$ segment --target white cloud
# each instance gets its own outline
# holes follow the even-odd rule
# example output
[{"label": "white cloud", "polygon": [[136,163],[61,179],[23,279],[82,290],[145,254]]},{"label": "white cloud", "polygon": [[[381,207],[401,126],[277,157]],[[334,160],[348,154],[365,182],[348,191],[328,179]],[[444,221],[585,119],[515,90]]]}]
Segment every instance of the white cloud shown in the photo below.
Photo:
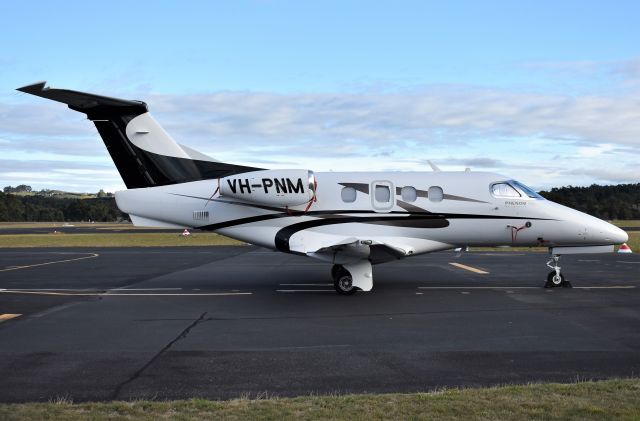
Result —
[{"label": "white cloud", "polygon": [[608,144],[599,144],[601,145],[578,147],[577,150],[577,155],[582,158],[591,158],[599,156],[607,152],[611,151],[615,148],[614,145]]},{"label": "white cloud", "polygon": [[240,140],[249,145],[285,145],[289,147],[312,144],[320,140],[332,145],[350,143],[377,148],[390,142],[401,143],[409,140],[424,143],[469,143],[478,138],[497,137],[533,137],[571,139],[582,142],[601,144],[640,145],[640,95],[628,95],[624,97],[589,96],[577,97],[514,92],[466,87],[435,87],[411,93],[318,94],[281,95],[249,92],[231,92],[178,96],[156,95],[149,99],[151,110],[160,116],[169,130],[184,137],[184,142],[193,141],[200,143],[207,139],[222,146],[231,145]]},{"label": "white cloud", "polygon": [[[640,172],[632,169],[624,174],[581,171],[592,163],[613,167],[630,163],[627,151],[640,149],[640,94],[631,90],[623,94],[560,95],[466,86],[427,86],[412,90],[350,93],[283,94],[261,92],[216,92],[186,95],[151,94],[144,99],[158,120],[176,140],[222,160],[268,167],[305,166],[318,171],[333,170],[427,169],[424,159],[436,159],[440,166],[465,166],[532,175],[541,183],[586,184],[593,182],[640,182]],[[93,125],[81,114],[70,111],[61,104],[21,98],[17,102],[0,104],[0,152],[2,159],[38,153],[75,163],[66,167],[66,177],[76,176],[75,185],[82,183],[91,192],[103,186],[98,184],[118,185],[117,176],[102,174],[81,174],[83,156],[87,161],[85,167],[91,170],[97,156],[109,157]],[[26,160],[26,167],[61,174],[61,168]],[[635,74],[635,67],[629,64],[628,75]],[[7,171],[0,171],[0,179],[7,178]]]}]

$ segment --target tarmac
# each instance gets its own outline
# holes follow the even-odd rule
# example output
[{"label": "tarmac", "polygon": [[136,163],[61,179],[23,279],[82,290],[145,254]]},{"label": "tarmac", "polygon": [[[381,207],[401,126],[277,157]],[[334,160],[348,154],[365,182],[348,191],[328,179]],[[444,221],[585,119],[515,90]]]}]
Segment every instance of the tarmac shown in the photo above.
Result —
[{"label": "tarmac", "polygon": [[445,387],[469,387],[549,381],[570,382],[578,380],[637,376],[640,371],[640,257],[636,254],[562,256],[561,267],[574,288],[544,289],[547,254],[531,252],[434,253],[374,267],[374,291],[350,296],[337,295],[330,281],[330,264],[250,246],[222,247],[54,249],[0,249],[0,402],[46,401],[63,398],[75,401],[204,398],[220,399],[263,396],[291,396],[315,394],[428,391]]}]

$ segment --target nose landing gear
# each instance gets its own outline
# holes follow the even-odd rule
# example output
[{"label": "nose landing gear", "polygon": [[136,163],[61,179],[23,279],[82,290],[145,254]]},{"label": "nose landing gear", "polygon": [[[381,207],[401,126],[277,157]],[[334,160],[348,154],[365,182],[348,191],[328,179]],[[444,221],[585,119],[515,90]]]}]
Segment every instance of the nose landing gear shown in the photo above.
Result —
[{"label": "nose landing gear", "polygon": [[560,287],[571,288],[572,286],[570,282],[565,280],[564,274],[561,274],[561,268],[558,264],[560,256],[554,254],[550,260],[546,263],[548,267],[553,270],[548,274],[546,283],[544,288],[551,288]]}]

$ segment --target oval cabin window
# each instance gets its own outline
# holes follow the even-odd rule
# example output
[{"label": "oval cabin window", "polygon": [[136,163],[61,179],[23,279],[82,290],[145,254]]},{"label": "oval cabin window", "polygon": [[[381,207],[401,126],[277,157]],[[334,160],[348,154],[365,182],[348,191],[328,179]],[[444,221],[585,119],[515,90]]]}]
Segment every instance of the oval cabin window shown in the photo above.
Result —
[{"label": "oval cabin window", "polygon": [[430,186],[428,190],[428,197],[430,201],[434,202],[438,202],[442,201],[444,197],[443,190],[441,187],[437,186]]},{"label": "oval cabin window", "polygon": [[406,186],[401,189],[401,196],[403,201],[408,202],[412,202],[416,201],[417,197],[417,192],[415,188],[411,186]]},{"label": "oval cabin window", "polygon": [[342,201],[346,203],[350,203],[355,202],[357,194],[357,192],[355,188],[351,187],[343,187],[341,194]]}]

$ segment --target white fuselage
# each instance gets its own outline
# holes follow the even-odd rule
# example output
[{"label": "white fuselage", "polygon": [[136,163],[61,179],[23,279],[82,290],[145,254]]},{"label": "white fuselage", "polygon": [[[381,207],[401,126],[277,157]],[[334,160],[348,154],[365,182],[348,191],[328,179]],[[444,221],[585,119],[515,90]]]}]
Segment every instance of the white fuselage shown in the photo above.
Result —
[{"label": "white fuselage", "polygon": [[[502,197],[491,192],[491,185],[510,180],[498,174],[478,172],[316,172],[316,199],[305,213],[307,203],[288,209],[256,205],[217,194],[219,180],[206,180],[165,186],[126,190],[115,193],[118,206],[139,224],[200,228],[210,230],[260,246],[311,255],[326,246],[351,238],[388,244],[410,255],[465,246],[581,246],[619,244],[627,240],[627,234],[611,224],[591,216],[544,199],[531,197],[519,190],[519,197]],[[418,193],[412,202],[403,201],[402,187],[413,187]],[[355,200],[346,203],[342,197],[345,186],[357,189]],[[376,200],[376,186],[382,186],[382,201]],[[282,245],[283,230],[287,245]],[[421,192],[436,192],[430,196]]]}]

